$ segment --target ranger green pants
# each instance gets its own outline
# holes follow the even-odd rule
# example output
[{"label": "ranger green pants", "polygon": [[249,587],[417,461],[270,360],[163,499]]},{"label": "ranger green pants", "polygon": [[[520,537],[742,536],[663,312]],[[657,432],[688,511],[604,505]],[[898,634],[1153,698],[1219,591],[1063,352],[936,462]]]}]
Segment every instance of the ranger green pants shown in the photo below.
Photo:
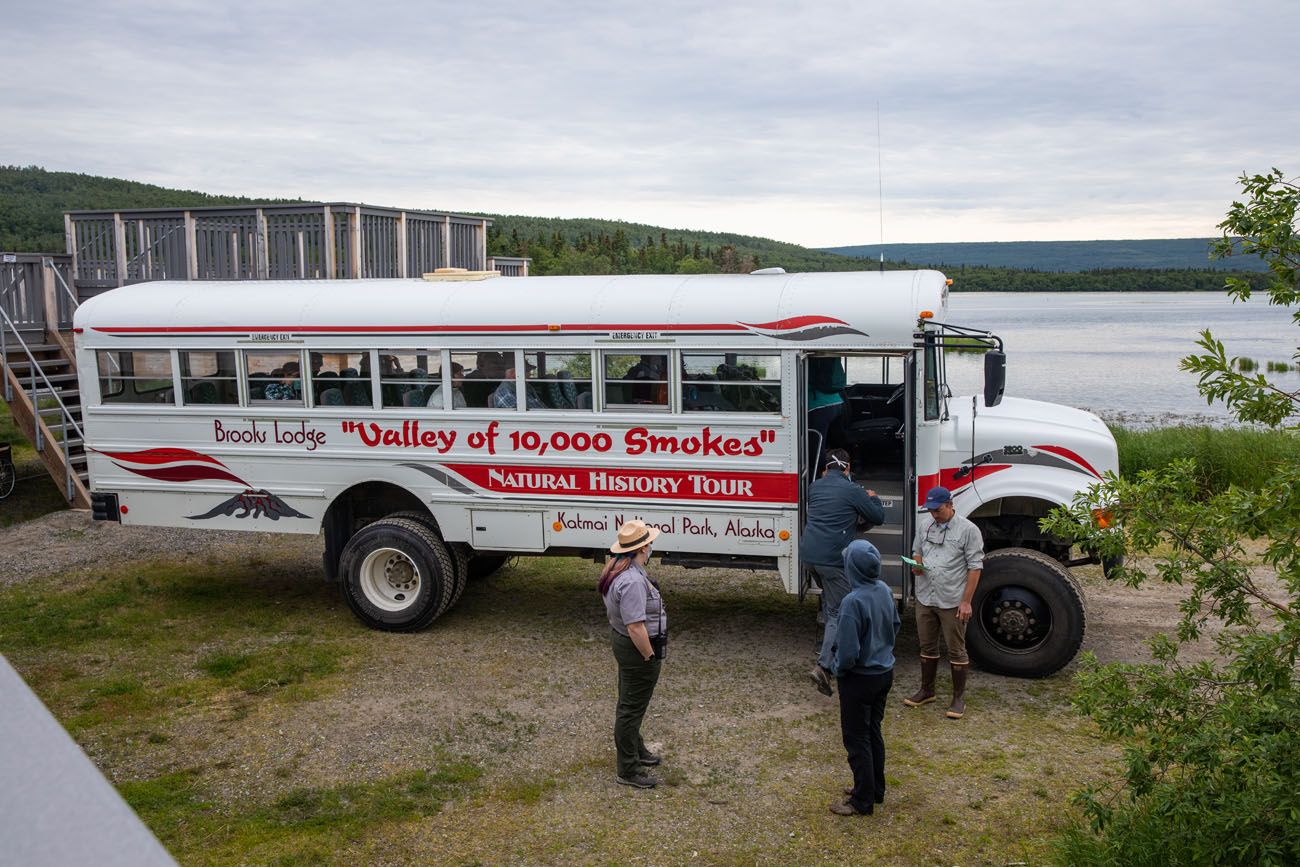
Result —
[{"label": "ranger green pants", "polygon": [[611,644],[618,667],[618,700],[614,729],[614,740],[617,753],[618,775],[627,778],[641,771],[639,756],[647,751],[640,733],[640,727],[660,674],[661,660],[655,659],[646,662],[630,638],[611,629]]}]

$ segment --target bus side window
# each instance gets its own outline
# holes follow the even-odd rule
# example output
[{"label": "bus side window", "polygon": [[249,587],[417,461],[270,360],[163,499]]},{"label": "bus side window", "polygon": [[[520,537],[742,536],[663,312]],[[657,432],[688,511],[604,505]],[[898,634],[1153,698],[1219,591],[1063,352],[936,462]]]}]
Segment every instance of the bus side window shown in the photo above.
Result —
[{"label": "bus side window", "polygon": [[451,352],[451,361],[453,365],[461,365],[463,376],[459,389],[464,399],[464,407],[457,401],[453,401],[453,409],[469,408],[470,409],[491,407],[491,397],[505,377],[506,370],[514,365],[514,352],[484,351]]},{"label": "bus side window", "polygon": [[604,354],[605,374],[605,408],[611,410],[629,410],[668,409],[668,355],[664,353],[645,353],[637,355],[611,353]]},{"label": "bus side window", "polygon": [[182,380],[182,401],[183,405],[206,404],[235,405],[239,403],[236,375],[235,351],[224,350],[218,351],[210,350],[184,351],[179,352]]},{"label": "bus side window", "polygon": [[323,349],[311,351],[309,356],[311,368],[311,386],[314,406],[371,405],[369,382],[362,382],[358,373],[359,369],[368,365],[369,353],[364,351]]},{"label": "bus side window", "polygon": [[269,350],[246,350],[244,354],[246,368],[248,392],[250,403],[257,403],[273,401],[303,405],[301,353],[297,351]]},{"label": "bus side window", "polygon": [[529,408],[535,408],[535,400],[547,409],[568,410],[591,410],[592,369],[590,352],[564,352],[530,351],[525,353],[526,365],[526,380],[530,399],[528,403]]},{"label": "bus side window", "polygon": [[97,356],[101,400],[105,403],[174,403],[174,397],[171,393],[172,365],[170,351],[120,351],[98,351]]},{"label": "bus side window", "polygon": [[682,352],[682,411],[777,413],[781,412],[780,379],[780,355],[749,355],[734,353],[698,353]]},{"label": "bus side window", "polygon": [[[382,406],[387,407],[427,407],[432,393],[441,383],[441,354],[439,350],[431,349],[405,350],[381,350],[379,355],[381,367],[380,373]],[[441,409],[441,402],[435,408]]]}]

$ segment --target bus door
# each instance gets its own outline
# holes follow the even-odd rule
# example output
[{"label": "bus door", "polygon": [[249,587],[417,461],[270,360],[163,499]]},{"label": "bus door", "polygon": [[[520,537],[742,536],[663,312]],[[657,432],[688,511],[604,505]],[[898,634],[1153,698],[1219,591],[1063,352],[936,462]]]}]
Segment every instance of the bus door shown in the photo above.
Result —
[{"label": "bus door", "polygon": [[874,544],[880,552],[882,560],[882,577],[896,594],[901,593],[910,579],[900,556],[909,552],[910,540],[905,534],[910,517],[907,432],[911,422],[907,357],[902,355],[864,354],[846,357],[845,409],[828,438],[830,447],[844,448],[850,453],[853,479],[862,487],[876,490],[886,515],[884,523],[860,535]]},{"label": "bus door", "polygon": [[[806,354],[799,354],[799,364],[795,365],[796,373],[795,411],[791,414],[795,418],[796,465],[799,469],[797,529],[801,535],[806,519],[807,491],[815,476],[810,467],[812,459],[809,454],[810,447],[807,420],[808,386]],[[796,542],[794,556],[798,571],[798,599],[802,602],[812,582],[811,570],[798,556],[798,546]]]},{"label": "bus door", "polygon": [[[864,488],[875,490],[885,511],[885,523],[859,535],[878,547],[882,558],[882,577],[897,594],[910,587],[910,571],[905,575],[900,555],[907,553],[914,482],[909,479],[912,464],[908,434],[911,424],[911,369],[906,356],[862,353],[838,353],[811,355],[801,367],[801,388],[822,393],[829,387],[841,398],[841,410],[829,427],[822,453],[834,448],[844,449],[850,456],[852,479]],[[808,454],[804,460],[804,477],[810,483],[820,472],[813,474]],[[813,432],[805,435],[805,450],[816,448],[817,434]],[[800,426],[807,428],[808,400],[801,396],[805,419]]]}]

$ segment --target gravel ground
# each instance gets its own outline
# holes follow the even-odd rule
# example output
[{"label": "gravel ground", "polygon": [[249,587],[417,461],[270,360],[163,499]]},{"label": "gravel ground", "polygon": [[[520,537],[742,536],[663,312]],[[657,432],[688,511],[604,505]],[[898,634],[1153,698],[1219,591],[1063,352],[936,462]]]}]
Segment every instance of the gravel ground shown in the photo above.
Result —
[{"label": "gravel ground", "polygon": [[113,565],[162,557],[178,559],[199,558],[242,558],[274,550],[288,556],[313,554],[319,559],[324,544],[318,536],[154,527],[125,526],[112,522],[93,522],[88,511],[66,510],[0,530],[0,586],[18,583],[31,578],[59,573],[81,573],[87,570],[109,568]]},{"label": "gravel ground", "polygon": [[[61,575],[72,586],[91,585],[100,575],[164,560],[253,569],[246,596],[274,605],[293,586],[310,606],[300,628],[349,645],[348,668],[324,693],[297,700],[232,692],[154,722],[165,736],[109,724],[76,735],[96,763],[117,783],[198,768],[203,786],[222,805],[261,802],[296,788],[378,778],[454,758],[484,769],[476,788],[432,817],[357,839],[331,857],[339,863],[828,863],[841,863],[850,851],[861,863],[962,863],[1019,861],[1017,844],[1059,821],[1069,792],[1115,759],[1115,750],[1068,710],[1069,671],[1040,682],[973,674],[968,718],[957,725],[943,720],[941,707],[907,710],[896,699],[913,688],[917,675],[915,633],[907,616],[899,643],[895,693],[884,724],[891,751],[891,806],[870,825],[836,822],[825,809],[846,779],[836,703],[817,694],[806,679],[817,629],[813,605],[785,596],[774,576],[722,570],[655,569],[674,619],[674,645],[645,725],[646,739],[666,756],[660,789],[638,793],[614,785],[609,740],[614,685],[603,611],[591,590],[595,566],[575,560],[525,560],[467,588],[462,601],[427,630],[407,636],[368,631],[356,624],[334,588],[319,582],[322,540],[315,536],[125,527],[66,510],[0,532],[0,584]],[[1110,585],[1092,568],[1081,570],[1089,612],[1086,646],[1104,661],[1144,659],[1146,637],[1177,622],[1179,589],[1157,584],[1139,591]],[[37,691],[64,661],[33,657],[24,673]],[[74,664],[107,672],[131,664],[92,653]],[[663,833],[652,850],[639,845],[640,830],[651,819]],[[197,846],[183,860],[221,862]],[[918,843],[918,821],[936,830]],[[210,648],[186,647],[187,659],[201,657]]]}]

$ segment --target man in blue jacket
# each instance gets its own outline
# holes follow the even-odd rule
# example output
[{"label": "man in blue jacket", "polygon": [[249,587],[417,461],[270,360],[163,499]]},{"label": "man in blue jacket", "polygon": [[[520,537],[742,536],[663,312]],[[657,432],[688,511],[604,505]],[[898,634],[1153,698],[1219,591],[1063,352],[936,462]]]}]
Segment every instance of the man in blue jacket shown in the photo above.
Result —
[{"label": "man in blue jacket", "polygon": [[802,562],[811,566],[822,588],[822,608],[825,618],[825,626],[818,663],[809,675],[819,691],[828,696],[832,695],[831,676],[837,617],[841,601],[850,590],[844,571],[842,552],[856,536],[860,525],[868,526],[883,524],[885,516],[881,502],[873,490],[865,490],[849,477],[850,457],[842,448],[827,452],[825,471],[809,488],[807,498],[807,522],[800,540],[799,553]]},{"label": "man in blue jacket", "polygon": [[875,804],[883,803],[885,790],[885,749],[882,728],[886,699],[893,682],[894,644],[901,622],[891,590],[880,578],[880,554],[869,541],[855,539],[843,552],[843,563],[852,588],[841,603],[838,618],[834,670],[838,679],[842,736],[855,782],[846,799],[831,806],[831,812],[844,816],[872,814]]}]

